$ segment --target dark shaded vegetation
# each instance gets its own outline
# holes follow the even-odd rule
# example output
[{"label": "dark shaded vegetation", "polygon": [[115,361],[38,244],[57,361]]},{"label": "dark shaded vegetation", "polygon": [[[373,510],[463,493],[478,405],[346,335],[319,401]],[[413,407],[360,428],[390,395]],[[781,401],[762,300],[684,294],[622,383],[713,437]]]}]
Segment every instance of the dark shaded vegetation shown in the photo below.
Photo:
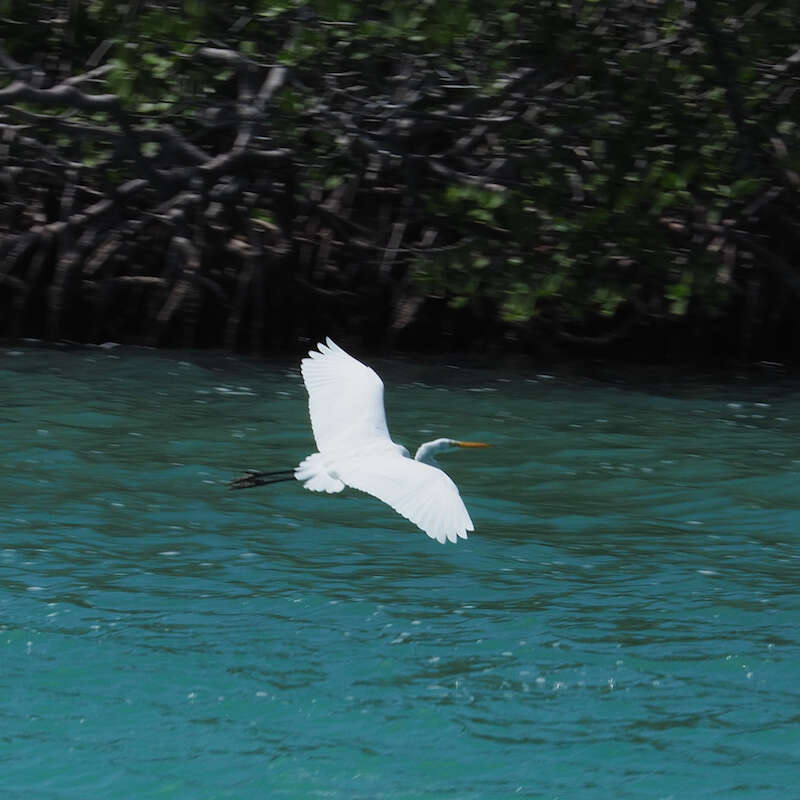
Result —
[{"label": "dark shaded vegetation", "polygon": [[300,340],[342,335],[378,346],[572,352],[683,360],[694,353],[736,359],[798,359],[800,336],[800,118],[800,0],[779,3],[646,0],[527,2],[272,0],[221,3],[96,0],[0,0],[0,153],[0,336],[218,347],[255,352],[295,349]]}]

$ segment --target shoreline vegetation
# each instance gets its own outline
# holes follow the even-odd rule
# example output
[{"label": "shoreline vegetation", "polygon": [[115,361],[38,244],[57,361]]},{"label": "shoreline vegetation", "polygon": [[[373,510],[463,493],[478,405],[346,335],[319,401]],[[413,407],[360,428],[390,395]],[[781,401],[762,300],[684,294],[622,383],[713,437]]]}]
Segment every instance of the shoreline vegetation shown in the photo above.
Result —
[{"label": "shoreline vegetation", "polygon": [[540,3],[451,0],[436,3],[257,0],[230,3],[0,0],[0,337],[217,349],[261,355],[294,353],[327,336],[377,351],[463,352],[554,360],[607,358],[655,363],[744,363],[778,370],[800,357],[800,0],[778,4],[628,0]]}]

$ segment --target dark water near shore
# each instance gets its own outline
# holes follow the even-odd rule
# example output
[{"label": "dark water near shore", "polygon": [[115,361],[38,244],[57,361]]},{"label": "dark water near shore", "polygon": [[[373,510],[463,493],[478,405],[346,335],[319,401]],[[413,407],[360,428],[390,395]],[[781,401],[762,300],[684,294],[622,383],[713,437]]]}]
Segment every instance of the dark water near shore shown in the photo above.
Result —
[{"label": "dark water near shore", "polygon": [[227,492],[224,484],[243,469],[291,467],[313,448],[298,365],[135,350],[5,349],[0,350],[0,715],[0,788],[4,798],[440,798],[788,798],[800,795],[800,385],[699,380],[643,385],[388,363],[377,365],[386,380],[389,423],[395,440],[410,447],[440,435],[493,442],[494,449],[448,455],[446,468],[461,488],[477,530],[467,542],[440,546],[377,501],[352,491],[336,497],[313,495],[294,482],[246,492]]}]

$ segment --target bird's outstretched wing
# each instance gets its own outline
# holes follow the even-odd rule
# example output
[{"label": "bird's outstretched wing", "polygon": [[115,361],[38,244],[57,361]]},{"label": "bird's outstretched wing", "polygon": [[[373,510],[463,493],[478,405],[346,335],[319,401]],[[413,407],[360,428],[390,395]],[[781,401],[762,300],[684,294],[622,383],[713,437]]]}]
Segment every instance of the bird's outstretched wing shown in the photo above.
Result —
[{"label": "bird's outstretched wing", "polygon": [[320,453],[335,453],[344,449],[350,451],[377,440],[390,441],[383,401],[383,384],[377,373],[351,356],[327,338],[325,344],[319,343],[301,363],[301,371],[309,396],[309,412],[315,440]]},{"label": "bird's outstretched wing", "polygon": [[336,470],[341,480],[347,485],[370,494],[385,502],[403,516],[415,524],[429,536],[441,543],[447,541],[456,542],[458,538],[467,538],[467,532],[474,530],[472,521],[454,482],[441,469],[395,454],[388,454],[336,461]]}]

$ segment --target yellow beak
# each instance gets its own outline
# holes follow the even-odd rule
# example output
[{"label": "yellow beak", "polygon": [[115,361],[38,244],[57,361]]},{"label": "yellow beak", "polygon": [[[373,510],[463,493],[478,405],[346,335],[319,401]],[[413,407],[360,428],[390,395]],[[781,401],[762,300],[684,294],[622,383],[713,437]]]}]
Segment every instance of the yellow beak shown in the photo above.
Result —
[{"label": "yellow beak", "polygon": [[470,448],[488,447],[492,445],[486,443],[480,442],[458,441],[453,442],[459,447]]}]

